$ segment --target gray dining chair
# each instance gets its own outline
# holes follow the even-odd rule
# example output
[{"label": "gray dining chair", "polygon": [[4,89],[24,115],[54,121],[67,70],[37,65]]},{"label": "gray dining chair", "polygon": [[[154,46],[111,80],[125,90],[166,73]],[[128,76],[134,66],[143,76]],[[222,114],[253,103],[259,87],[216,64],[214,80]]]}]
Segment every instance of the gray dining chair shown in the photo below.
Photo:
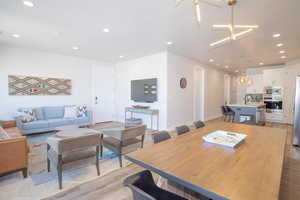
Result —
[{"label": "gray dining chair", "polygon": [[[122,128],[112,129],[102,130],[103,134],[107,136],[108,137],[103,137],[103,135],[102,135],[100,152],[101,158],[103,154],[103,147],[104,147],[112,151],[118,155],[120,167],[122,167],[122,155],[129,153],[136,150],[140,147],[141,148],[143,148],[144,139],[145,135],[146,127],[145,125],[141,125],[139,126],[127,128]],[[136,144],[140,144],[140,146],[135,146],[135,149],[131,146]]]},{"label": "gray dining chair", "polygon": [[180,135],[186,133],[190,131],[189,127],[185,125],[177,127],[176,126],[176,131],[177,135]]},{"label": "gray dining chair", "polygon": [[160,132],[152,134],[153,143],[155,144],[166,140],[171,138],[170,134],[166,131],[160,131]]},{"label": "gray dining chair", "polygon": [[133,199],[136,200],[187,200],[187,199],[170,192],[162,189],[155,184],[153,177],[150,171],[149,170],[145,170],[131,176],[127,177],[124,181],[124,186],[129,187],[131,190],[133,194]]},{"label": "gray dining chair", "polygon": [[202,128],[206,126],[205,125],[204,122],[203,122],[199,120],[199,121],[194,122],[194,126],[198,129],[198,128]]},{"label": "gray dining chair", "polygon": [[96,167],[98,177],[100,175],[99,162],[100,135],[101,134],[91,134],[87,135],[74,137],[69,137],[63,138],[65,137],[52,136],[47,139],[47,168],[49,173],[52,165],[57,168],[58,177],[59,189],[62,189],[62,174],[63,170],[69,169],[81,164],[85,164],[91,160],[96,161]]}]

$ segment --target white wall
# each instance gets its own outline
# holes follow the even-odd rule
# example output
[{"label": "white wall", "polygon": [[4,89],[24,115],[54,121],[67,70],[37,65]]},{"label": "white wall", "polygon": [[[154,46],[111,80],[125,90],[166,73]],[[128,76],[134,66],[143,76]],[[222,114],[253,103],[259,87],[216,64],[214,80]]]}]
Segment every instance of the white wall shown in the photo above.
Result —
[{"label": "white wall", "polygon": [[[121,62],[116,64],[115,69],[115,99],[116,119],[119,121],[124,121],[124,113],[125,107],[135,105],[145,105],[149,106],[153,109],[159,109],[160,114],[159,119],[160,129],[166,129],[167,113],[166,105],[167,103],[167,64],[167,59],[166,52],[144,57],[138,59]],[[158,78],[158,101],[153,103],[137,103],[131,100],[131,92],[130,94],[131,86],[131,80],[143,79],[147,79],[150,78]],[[144,121],[150,128],[150,123],[149,116],[137,115],[134,116],[141,117]]]},{"label": "white wall", "polygon": [[[194,78],[195,68],[200,68],[204,70],[204,120],[208,120],[216,118],[221,116],[221,107],[224,103],[224,72],[204,65],[194,60],[168,52],[168,69],[167,73],[168,77],[168,84],[167,91],[168,89],[167,104],[167,123],[168,129],[173,129],[177,126],[185,124],[192,124],[196,112],[195,108],[194,99],[195,92],[194,87],[195,82]],[[180,78],[186,77],[188,83],[186,89],[181,89],[179,85]]]},{"label": "white wall", "polygon": [[205,110],[205,120],[210,120],[221,116],[222,115],[221,111],[221,107],[224,103],[224,73],[223,71],[207,67],[206,66],[205,73],[205,106],[204,104]]},{"label": "white wall", "polygon": [[[195,67],[199,67],[199,64],[192,60],[181,56],[176,55],[172,53],[168,52],[167,57],[167,102],[167,125],[168,129],[175,129],[176,126],[187,124],[192,124],[194,116],[194,73]],[[180,78],[187,78],[187,87],[184,89],[180,88]]]},{"label": "white wall", "polygon": [[[22,107],[39,106],[64,105],[69,104],[84,104],[90,106],[92,102],[91,66],[95,64],[94,61],[73,57],[37,51],[33,51],[28,49],[16,48],[4,46],[0,48],[0,108],[0,119],[11,119],[18,108]],[[37,76],[45,77],[64,78],[72,79],[72,95],[68,96],[8,96],[8,75],[14,75]]]}]

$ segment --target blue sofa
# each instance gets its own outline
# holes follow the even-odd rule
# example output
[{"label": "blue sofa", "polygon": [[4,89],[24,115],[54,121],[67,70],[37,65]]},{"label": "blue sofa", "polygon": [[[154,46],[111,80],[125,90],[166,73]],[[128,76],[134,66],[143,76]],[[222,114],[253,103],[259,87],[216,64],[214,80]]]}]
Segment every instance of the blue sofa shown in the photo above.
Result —
[{"label": "blue sofa", "polygon": [[[93,120],[92,117],[92,111],[87,111],[86,113],[86,117],[74,118],[64,118],[64,114],[65,106],[54,106],[50,107],[44,107],[32,108],[30,109],[34,109],[37,119],[36,121],[25,123],[22,122],[22,116],[15,117],[17,126],[20,130],[22,134],[22,135],[26,135],[35,133],[39,133],[52,131],[56,128],[61,126],[72,125],[84,126],[91,125]],[[17,111],[21,112],[27,108],[21,108]]]}]

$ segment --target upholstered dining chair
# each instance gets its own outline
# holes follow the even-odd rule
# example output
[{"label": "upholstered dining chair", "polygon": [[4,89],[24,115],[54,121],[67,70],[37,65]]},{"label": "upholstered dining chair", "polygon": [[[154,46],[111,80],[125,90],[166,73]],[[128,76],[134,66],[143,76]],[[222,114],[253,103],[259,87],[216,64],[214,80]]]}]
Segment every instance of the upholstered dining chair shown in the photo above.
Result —
[{"label": "upholstered dining chair", "polygon": [[194,126],[198,129],[199,128],[203,128],[205,126],[204,122],[203,122],[199,120],[199,121],[194,122]]},{"label": "upholstered dining chair", "polygon": [[224,121],[231,122],[235,121],[234,120],[235,112],[231,110],[228,106],[221,106],[221,109],[224,117]]},{"label": "upholstered dining chair", "polygon": [[[140,147],[143,148],[144,139],[145,135],[146,127],[145,125],[141,125],[139,126],[127,128],[122,128],[112,129],[102,130],[103,135],[102,135],[101,144],[100,154],[102,157],[103,151],[103,147],[104,147],[112,151],[118,155],[120,167],[122,167],[122,155],[129,153],[136,150]],[[135,145],[137,144],[141,144],[139,146]],[[106,136],[108,137],[106,137],[102,136],[105,135]]]},{"label": "upholstered dining chair", "polygon": [[176,126],[176,131],[177,135],[180,135],[186,133],[190,131],[189,127],[185,125],[177,127]]},{"label": "upholstered dining chair", "polygon": [[161,200],[159,199],[168,200],[188,200],[168,191],[162,189],[155,184],[154,180],[150,171],[149,170],[145,170],[131,176],[127,177],[124,181],[124,186],[129,187],[131,190],[133,194],[133,199],[136,200]]},{"label": "upholstered dining chair", "polygon": [[57,168],[59,187],[59,189],[62,189],[62,174],[63,170],[69,169],[80,164],[85,164],[92,159],[96,162],[97,175],[100,176],[99,161],[100,135],[100,134],[90,134],[81,136],[73,137],[65,137],[52,136],[47,139],[47,164],[48,172],[50,172],[51,164]]},{"label": "upholstered dining chair", "polygon": [[154,144],[164,141],[171,138],[170,134],[166,131],[160,131],[160,132],[152,134],[152,137]]}]

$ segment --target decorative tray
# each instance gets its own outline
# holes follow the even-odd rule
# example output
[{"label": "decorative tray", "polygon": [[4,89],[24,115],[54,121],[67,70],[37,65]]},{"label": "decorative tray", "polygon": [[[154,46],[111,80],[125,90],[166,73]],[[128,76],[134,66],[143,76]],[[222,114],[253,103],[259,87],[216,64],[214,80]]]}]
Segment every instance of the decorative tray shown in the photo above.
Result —
[{"label": "decorative tray", "polygon": [[203,140],[207,142],[221,145],[233,148],[239,145],[247,136],[247,135],[239,133],[230,132],[228,131],[218,130],[205,136],[203,136]]}]

